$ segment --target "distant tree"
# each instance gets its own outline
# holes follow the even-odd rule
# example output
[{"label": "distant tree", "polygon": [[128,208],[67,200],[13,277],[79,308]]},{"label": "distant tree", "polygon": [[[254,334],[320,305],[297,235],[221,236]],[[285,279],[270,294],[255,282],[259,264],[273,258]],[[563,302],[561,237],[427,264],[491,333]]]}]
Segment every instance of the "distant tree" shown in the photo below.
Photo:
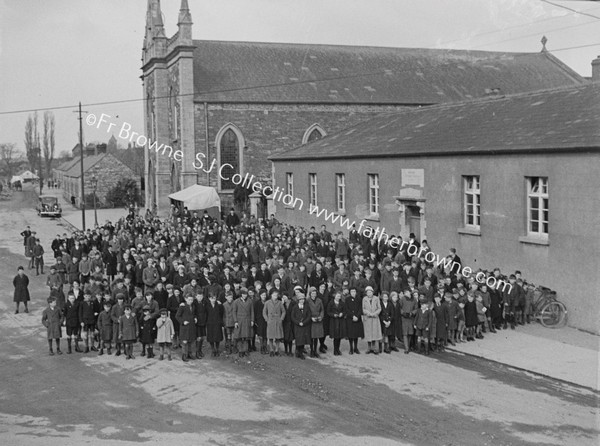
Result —
[{"label": "distant tree", "polygon": [[55,153],[55,119],[53,113],[49,111],[46,111],[43,116],[43,152],[47,178],[52,178],[52,163]]},{"label": "distant tree", "polygon": [[137,183],[134,179],[127,179],[123,178],[116,183],[116,184],[106,195],[105,201],[111,202],[114,207],[131,206],[129,205],[140,204],[140,192]]},{"label": "distant tree", "polygon": [[3,169],[10,180],[15,173],[17,165],[22,162],[22,154],[16,150],[16,144],[12,143],[2,143],[0,146],[0,161],[2,164]]}]

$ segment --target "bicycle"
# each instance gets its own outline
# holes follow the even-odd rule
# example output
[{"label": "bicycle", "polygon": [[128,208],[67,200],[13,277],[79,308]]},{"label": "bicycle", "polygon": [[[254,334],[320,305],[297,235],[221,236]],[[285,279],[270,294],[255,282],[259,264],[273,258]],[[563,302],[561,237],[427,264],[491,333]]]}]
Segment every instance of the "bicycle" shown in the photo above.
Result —
[{"label": "bicycle", "polygon": [[565,326],[567,322],[567,310],[565,305],[557,299],[557,293],[550,289],[539,285],[534,292],[539,296],[534,297],[533,308],[534,318],[538,320],[545,328],[560,328]]}]

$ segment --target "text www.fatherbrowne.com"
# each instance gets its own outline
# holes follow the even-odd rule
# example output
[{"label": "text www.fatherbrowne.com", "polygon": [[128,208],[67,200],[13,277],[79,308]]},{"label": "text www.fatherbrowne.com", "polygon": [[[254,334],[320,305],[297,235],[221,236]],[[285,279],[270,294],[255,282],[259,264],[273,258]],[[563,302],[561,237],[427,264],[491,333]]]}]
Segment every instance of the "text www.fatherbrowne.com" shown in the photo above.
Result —
[{"label": "text www.fatherbrowne.com", "polygon": [[[359,225],[358,232],[369,239],[374,239],[380,242],[384,239],[384,243],[390,247],[402,250],[406,247],[407,253],[411,256],[415,255],[420,258],[423,253],[426,261],[451,270],[456,270],[466,277],[470,277],[473,272],[471,268],[465,267],[453,261],[452,257],[441,257],[430,251],[426,251],[395,236],[390,237],[383,228],[374,229],[364,223],[368,222],[363,219]],[[231,177],[226,177],[223,172],[224,167],[234,168],[229,164],[225,163],[218,168],[218,174],[222,180],[231,180],[234,184],[249,188],[256,192],[261,192],[267,197],[280,202],[299,211],[303,209],[304,203],[302,199],[291,196],[278,187],[264,186],[251,175],[243,175],[236,173]],[[132,125],[124,121],[119,128],[118,137],[130,143],[135,143],[140,146],[145,146],[150,151],[154,151],[177,161],[183,161],[184,154],[182,150],[174,150],[171,146],[152,141],[145,135],[132,131]],[[355,225],[355,221],[349,219],[337,213],[322,209],[315,205],[311,204],[308,213],[336,225],[349,231]],[[107,133],[117,127],[116,123],[109,121],[113,116],[103,113],[99,117],[91,113],[86,116],[86,124],[98,129],[105,127]],[[508,293],[512,289],[512,285],[491,275],[487,275],[480,271],[475,274],[475,279],[479,282],[498,289],[502,287],[503,292],[508,286]],[[216,168],[216,160],[213,160],[208,169],[204,168],[204,160],[206,156],[202,153],[197,153],[192,166],[196,169],[209,173]]]}]

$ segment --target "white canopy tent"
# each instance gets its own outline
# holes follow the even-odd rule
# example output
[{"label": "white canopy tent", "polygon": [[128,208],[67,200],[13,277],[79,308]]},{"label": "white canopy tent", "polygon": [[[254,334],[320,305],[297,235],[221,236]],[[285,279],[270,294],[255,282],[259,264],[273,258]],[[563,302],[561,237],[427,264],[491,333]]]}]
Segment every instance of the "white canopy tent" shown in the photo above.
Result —
[{"label": "white canopy tent", "polygon": [[24,181],[22,177],[18,175],[15,175],[11,178],[10,183],[13,184],[19,182],[23,183]]},{"label": "white canopy tent", "polygon": [[207,210],[210,216],[214,218],[220,219],[220,213],[221,205],[220,198],[214,187],[201,186],[196,184],[168,196],[172,202],[183,207],[187,207],[189,211],[200,210]]},{"label": "white canopy tent", "polygon": [[39,179],[38,175],[35,174],[28,170],[25,171],[18,175],[19,176],[25,181],[30,181],[37,180]]}]

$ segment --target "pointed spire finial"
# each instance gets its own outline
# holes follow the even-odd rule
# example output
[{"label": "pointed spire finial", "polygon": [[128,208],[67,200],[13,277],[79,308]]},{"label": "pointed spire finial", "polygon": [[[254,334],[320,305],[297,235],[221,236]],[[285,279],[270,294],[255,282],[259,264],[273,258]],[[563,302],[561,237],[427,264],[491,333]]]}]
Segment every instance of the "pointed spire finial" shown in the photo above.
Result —
[{"label": "pointed spire finial", "polygon": [[546,44],[548,40],[545,35],[544,35],[541,40],[542,46],[543,44],[542,51],[542,52],[546,52],[547,51]]},{"label": "pointed spire finial", "polygon": [[186,0],[182,0],[181,3],[178,20],[178,25],[181,24],[191,24],[192,22],[191,15],[189,9],[188,1]]}]

